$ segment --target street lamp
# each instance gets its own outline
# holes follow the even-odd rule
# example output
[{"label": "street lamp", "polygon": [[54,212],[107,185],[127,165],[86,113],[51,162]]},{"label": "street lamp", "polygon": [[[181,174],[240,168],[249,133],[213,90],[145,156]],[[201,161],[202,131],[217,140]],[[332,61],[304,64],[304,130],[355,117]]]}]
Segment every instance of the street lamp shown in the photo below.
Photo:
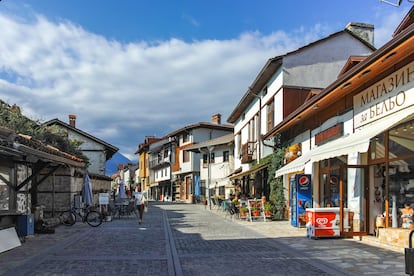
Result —
[{"label": "street lamp", "polygon": [[214,149],[214,146],[209,146],[208,148],[207,146],[208,154],[208,193],[209,207],[211,211],[211,196],[210,192],[211,178],[211,154]]},{"label": "street lamp", "polygon": [[170,179],[170,190],[171,202],[173,202],[174,193],[173,192],[173,187],[172,170],[172,142],[175,140],[171,137],[169,137],[169,161]]},{"label": "street lamp", "polygon": [[206,147],[207,151],[201,148],[198,149],[199,152],[208,154],[207,155],[207,168],[208,172],[207,181],[207,192],[208,204],[211,211],[211,196],[210,192],[211,178],[211,154],[214,149],[214,146],[208,146]]}]

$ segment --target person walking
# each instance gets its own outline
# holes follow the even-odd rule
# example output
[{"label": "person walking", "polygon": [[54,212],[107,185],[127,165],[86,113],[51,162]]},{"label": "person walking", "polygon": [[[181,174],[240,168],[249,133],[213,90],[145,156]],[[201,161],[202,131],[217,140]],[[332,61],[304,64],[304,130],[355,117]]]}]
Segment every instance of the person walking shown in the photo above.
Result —
[{"label": "person walking", "polygon": [[135,204],[138,211],[139,219],[139,224],[141,224],[143,219],[143,215],[146,201],[146,199],[144,195],[141,190],[141,188],[142,187],[138,186],[137,191],[134,196],[135,196]]}]

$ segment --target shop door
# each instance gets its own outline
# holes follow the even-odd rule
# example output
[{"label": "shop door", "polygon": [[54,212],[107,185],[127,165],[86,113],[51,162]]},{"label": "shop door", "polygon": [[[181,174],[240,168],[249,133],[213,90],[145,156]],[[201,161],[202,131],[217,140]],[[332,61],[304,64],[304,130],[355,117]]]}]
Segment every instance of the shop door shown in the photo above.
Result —
[{"label": "shop door", "polygon": [[369,220],[368,213],[368,170],[367,166],[347,166],[342,169],[342,178],[340,181],[340,190],[342,202],[340,212],[342,215],[341,229],[343,229],[344,236],[358,236],[367,235],[368,224]]}]

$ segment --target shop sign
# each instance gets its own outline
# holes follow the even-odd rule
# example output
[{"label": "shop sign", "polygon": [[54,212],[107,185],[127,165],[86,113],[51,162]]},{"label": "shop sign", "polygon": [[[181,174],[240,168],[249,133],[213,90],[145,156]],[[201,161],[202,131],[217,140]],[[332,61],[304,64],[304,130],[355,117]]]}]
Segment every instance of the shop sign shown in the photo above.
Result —
[{"label": "shop sign", "polygon": [[354,119],[354,127],[357,128],[365,125],[399,111],[407,107],[414,105],[414,99],[413,95],[414,91],[414,62],[407,65],[371,86],[353,97]]},{"label": "shop sign", "polygon": [[107,193],[99,193],[99,198],[98,196],[99,201],[99,205],[108,205],[109,203],[109,194]]},{"label": "shop sign", "polygon": [[340,123],[325,130],[320,132],[315,135],[315,145],[320,145],[334,139],[339,137],[342,136],[343,130],[343,123]]}]

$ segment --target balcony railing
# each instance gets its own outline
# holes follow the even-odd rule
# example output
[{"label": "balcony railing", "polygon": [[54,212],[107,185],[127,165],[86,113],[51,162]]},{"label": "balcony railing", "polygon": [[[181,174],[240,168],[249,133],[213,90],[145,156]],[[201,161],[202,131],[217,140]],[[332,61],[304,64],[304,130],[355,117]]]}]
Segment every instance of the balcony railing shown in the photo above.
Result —
[{"label": "balcony railing", "polygon": [[166,157],[164,158],[157,159],[151,160],[149,162],[149,168],[152,169],[158,168],[164,166],[165,166],[170,163],[168,157]]}]

